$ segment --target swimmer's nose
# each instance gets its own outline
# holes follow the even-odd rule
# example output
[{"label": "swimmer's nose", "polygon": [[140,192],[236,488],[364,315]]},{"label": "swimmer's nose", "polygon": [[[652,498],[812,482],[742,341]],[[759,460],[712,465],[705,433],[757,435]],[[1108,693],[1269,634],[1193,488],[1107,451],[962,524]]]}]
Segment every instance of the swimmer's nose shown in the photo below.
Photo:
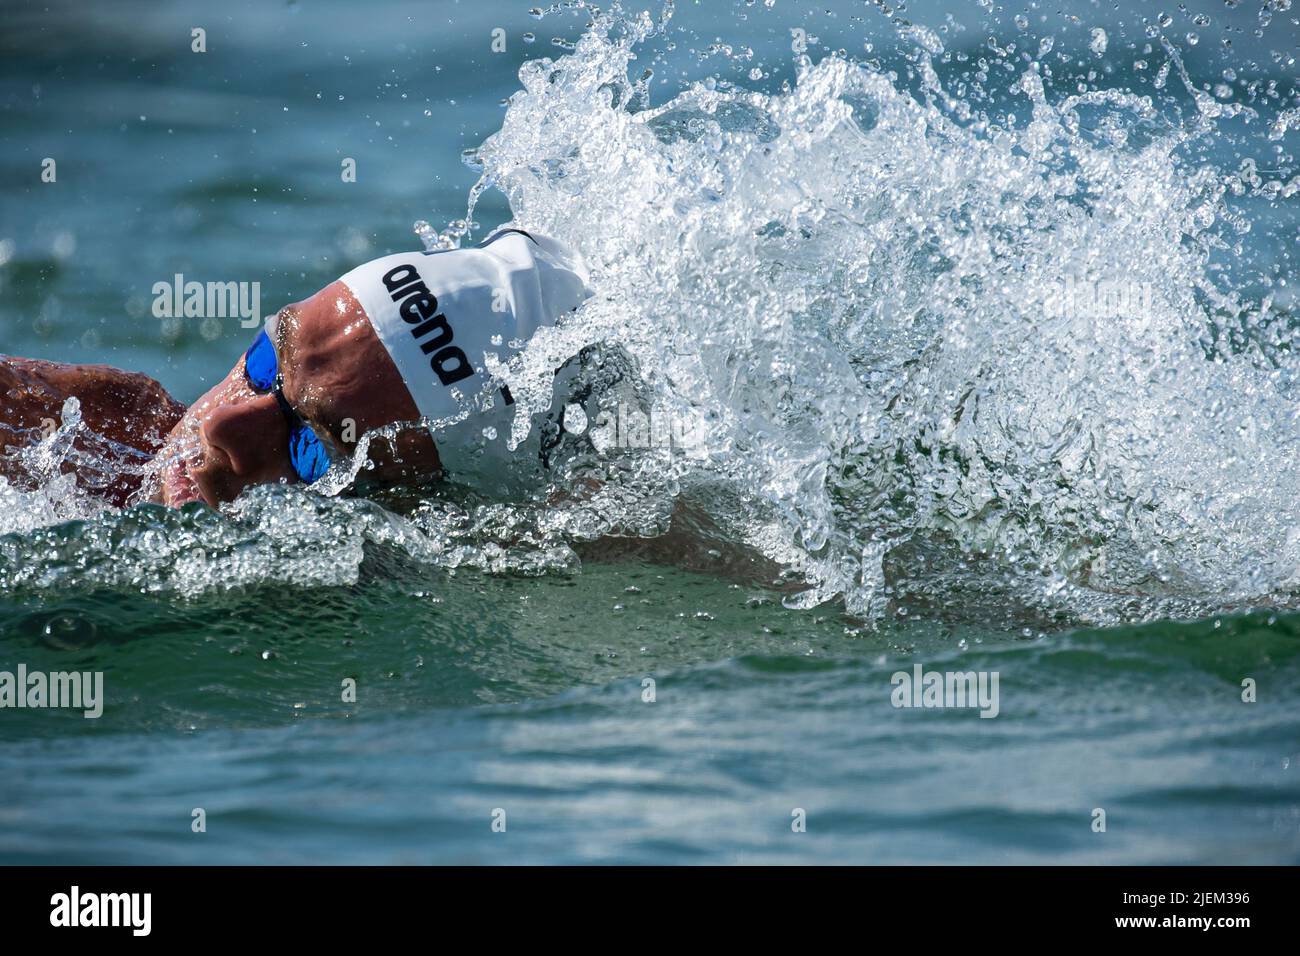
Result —
[{"label": "swimmer's nose", "polygon": [[217,406],[205,419],[200,430],[204,443],[229,462],[230,469],[239,480],[241,486],[278,479],[289,474],[287,454],[287,427],[274,395],[257,395],[242,401]]}]

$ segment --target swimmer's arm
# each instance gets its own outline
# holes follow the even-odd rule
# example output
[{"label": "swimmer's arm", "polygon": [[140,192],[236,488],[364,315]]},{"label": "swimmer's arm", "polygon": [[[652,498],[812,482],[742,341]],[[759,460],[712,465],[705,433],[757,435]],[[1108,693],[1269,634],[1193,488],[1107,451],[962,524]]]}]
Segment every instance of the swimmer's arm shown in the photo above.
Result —
[{"label": "swimmer's arm", "polygon": [[83,421],[95,432],[113,441],[146,452],[154,451],[185,412],[185,406],[170,396],[160,384],[148,376],[103,365],[78,365],[0,355],[0,454],[6,445],[25,445],[59,427],[66,398],[78,397]]}]

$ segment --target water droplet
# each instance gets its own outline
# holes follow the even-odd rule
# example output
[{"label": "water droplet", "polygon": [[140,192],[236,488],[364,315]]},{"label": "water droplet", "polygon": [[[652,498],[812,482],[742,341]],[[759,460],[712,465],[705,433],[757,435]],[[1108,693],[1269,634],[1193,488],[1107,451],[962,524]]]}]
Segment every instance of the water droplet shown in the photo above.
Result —
[{"label": "water droplet", "polygon": [[577,435],[585,434],[588,424],[588,417],[582,407],[576,404],[569,404],[565,406],[562,420],[565,431]]}]

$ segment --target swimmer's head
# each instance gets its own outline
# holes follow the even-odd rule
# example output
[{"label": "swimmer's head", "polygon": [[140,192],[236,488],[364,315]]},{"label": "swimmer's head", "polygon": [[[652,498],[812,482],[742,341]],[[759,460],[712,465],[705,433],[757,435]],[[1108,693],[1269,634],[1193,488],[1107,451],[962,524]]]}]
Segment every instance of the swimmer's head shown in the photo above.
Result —
[{"label": "swimmer's head", "polygon": [[[484,402],[494,387],[484,370],[485,353],[507,360],[538,329],[574,309],[590,294],[581,260],[563,244],[515,230],[497,234],[478,248],[387,256],[358,267],[309,298],[284,309],[266,326],[265,338],[189,409],[161,452],[161,501],[174,506],[200,499],[211,505],[235,498],[246,486],[308,480],[329,461],[354,454],[356,444],[368,431],[398,422],[447,421],[470,414],[509,413],[510,397]],[[381,484],[416,480],[437,474],[455,436],[482,433],[482,424],[441,430],[442,454],[425,428],[403,428],[395,439],[370,442],[367,481]]]},{"label": "swimmer's head", "polygon": [[[281,396],[256,388],[249,378],[242,355],[228,375],[187,410],[161,451],[161,501],[173,506],[200,499],[211,505],[231,500],[249,485],[301,481],[291,456],[290,435],[294,415],[315,433],[333,458],[354,453],[357,440],[369,430],[396,422],[416,420],[421,416],[398,370],[352,292],[337,280],[307,299],[284,308],[266,328],[277,358]],[[398,482],[435,474],[441,465],[433,441],[425,430],[407,429],[393,442],[372,442],[368,453],[375,466],[367,475],[379,482]]]}]

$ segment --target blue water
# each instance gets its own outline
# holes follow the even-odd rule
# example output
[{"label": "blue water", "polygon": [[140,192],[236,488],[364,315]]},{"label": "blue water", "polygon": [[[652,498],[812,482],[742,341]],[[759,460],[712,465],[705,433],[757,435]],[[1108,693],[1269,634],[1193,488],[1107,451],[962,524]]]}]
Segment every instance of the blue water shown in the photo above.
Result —
[{"label": "blue water", "polygon": [[[1030,479],[1014,454],[983,460],[1032,509],[968,526],[927,497],[975,475],[974,458],[954,480],[932,431],[895,457],[862,451],[864,477],[828,479],[833,547],[870,551],[874,530],[926,525],[924,538],[886,540],[882,585],[857,570],[844,594],[801,609],[754,551],[788,520],[808,547],[821,498],[763,499],[777,517],[711,485],[691,499],[719,521],[667,540],[655,515],[603,512],[588,519],[612,535],[545,530],[545,508],[517,519],[542,545],[518,546],[490,514],[449,532],[472,508],[450,494],[423,502],[320,501],[296,489],[263,489],[222,515],[194,506],[42,519],[40,495],[12,499],[0,541],[0,669],[103,671],[108,703],[98,721],[64,711],[0,710],[0,863],[1298,863],[1300,858],[1300,615],[1291,578],[1293,516],[1281,507],[1203,512],[1177,494],[1239,464],[1232,435],[1207,429],[1179,441],[1204,474],[1166,452],[1109,475],[1116,484],[1186,466],[1115,517],[1085,483]],[[0,352],[145,370],[187,402],[225,374],[247,337],[236,321],[164,323],[150,314],[152,284],[172,278],[260,281],[267,310],[309,294],[361,260],[417,246],[416,220],[440,229],[463,217],[479,169],[461,158],[501,128],[525,60],[563,56],[586,31],[586,15],[529,16],[527,3],[486,2],[69,4],[7,11],[0,63]],[[868,3],[679,3],[668,34],[641,45],[629,77],[652,65],[648,105],[661,106],[695,80],[729,80],[772,97],[799,82],[791,29],[805,31],[810,58],[881,59],[901,96],[926,95],[900,27]],[[1142,52],[1147,5],[1058,4],[1027,31],[976,4],[898,4],[894,15],[931,27],[963,61],[938,64],[946,82],[987,53],[990,34],[1034,50],[1047,34],[1078,60],[1057,64],[1049,100],[1088,88],[1150,91],[1163,54]],[[713,133],[661,121],[662,159],[610,185],[658,261],[674,255],[671,235],[719,207],[718,237],[732,212],[813,203],[818,182],[842,200],[853,164],[875,146],[809,154],[810,179],[772,177],[745,199],[741,163],[707,168],[676,142]],[[1268,118],[1295,104],[1296,11],[1278,11],[1258,38],[1258,4],[1188,3],[1168,31],[1197,81],[1274,79],[1280,95],[1251,100]],[[1299,221],[1296,199],[1252,193],[1226,199],[1253,227],[1211,253],[1207,270],[1245,298],[1273,295],[1269,321],[1289,322]],[[695,308],[761,272],[737,241],[673,270],[620,273],[610,289],[657,283],[688,334]],[[1000,714],[893,707],[891,676],[918,663],[930,670],[999,673]],[[1187,163],[1235,170],[1248,154],[1282,185],[1295,175],[1296,132],[1269,141],[1266,124],[1231,118],[1181,149]],[[486,160],[530,216],[562,218],[566,184],[583,183],[595,218],[619,218],[580,155],[566,174],[508,181],[529,158],[509,135]],[[746,462],[803,462],[801,445],[838,414],[828,401],[821,416],[793,420],[725,462],[737,486],[759,485]],[[845,248],[874,207],[825,202],[796,245],[762,265],[777,274],[812,249]],[[862,301],[849,278],[817,265],[826,281],[807,295],[845,326]],[[974,107],[1021,128],[1031,112],[1010,72]],[[738,294],[734,328],[699,312],[700,348],[757,340]],[[852,327],[844,338],[910,365],[925,343]],[[1241,466],[1285,492],[1294,449],[1281,440],[1271,456]],[[892,259],[892,302],[912,295],[917,246]],[[1031,362],[1005,366],[999,394],[1037,394]],[[486,227],[513,215],[502,191],[488,189],[472,213]],[[1191,99],[1171,72],[1161,116],[1190,123]],[[1242,377],[1239,405],[1263,422],[1278,406]],[[1210,414],[1165,397],[1154,431]],[[1103,357],[1077,394],[1100,395],[1116,371]],[[723,291],[693,292],[694,269],[730,276]],[[1028,241],[999,248],[1027,273],[1037,266]],[[1006,167],[970,207],[1010,189]],[[206,27],[208,53],[190,52],[190,27]],[[40,159],[58,159],[58,183],[40,183]],[[1087,50],[1095,26],[1108,31],[1106,57]],[[339,180],[343,157],[357,160],[357,183]],[[1288,388],[1294,371],[1283,354],[1275,378]],[[808,381],[808,391],[835,398],[834,383]],[[1159,571],[1129,571],[1149,550]],[[1144,518],[1167,504],[1179,522]],[[918,197],[936,173],[920,165]]]}]

